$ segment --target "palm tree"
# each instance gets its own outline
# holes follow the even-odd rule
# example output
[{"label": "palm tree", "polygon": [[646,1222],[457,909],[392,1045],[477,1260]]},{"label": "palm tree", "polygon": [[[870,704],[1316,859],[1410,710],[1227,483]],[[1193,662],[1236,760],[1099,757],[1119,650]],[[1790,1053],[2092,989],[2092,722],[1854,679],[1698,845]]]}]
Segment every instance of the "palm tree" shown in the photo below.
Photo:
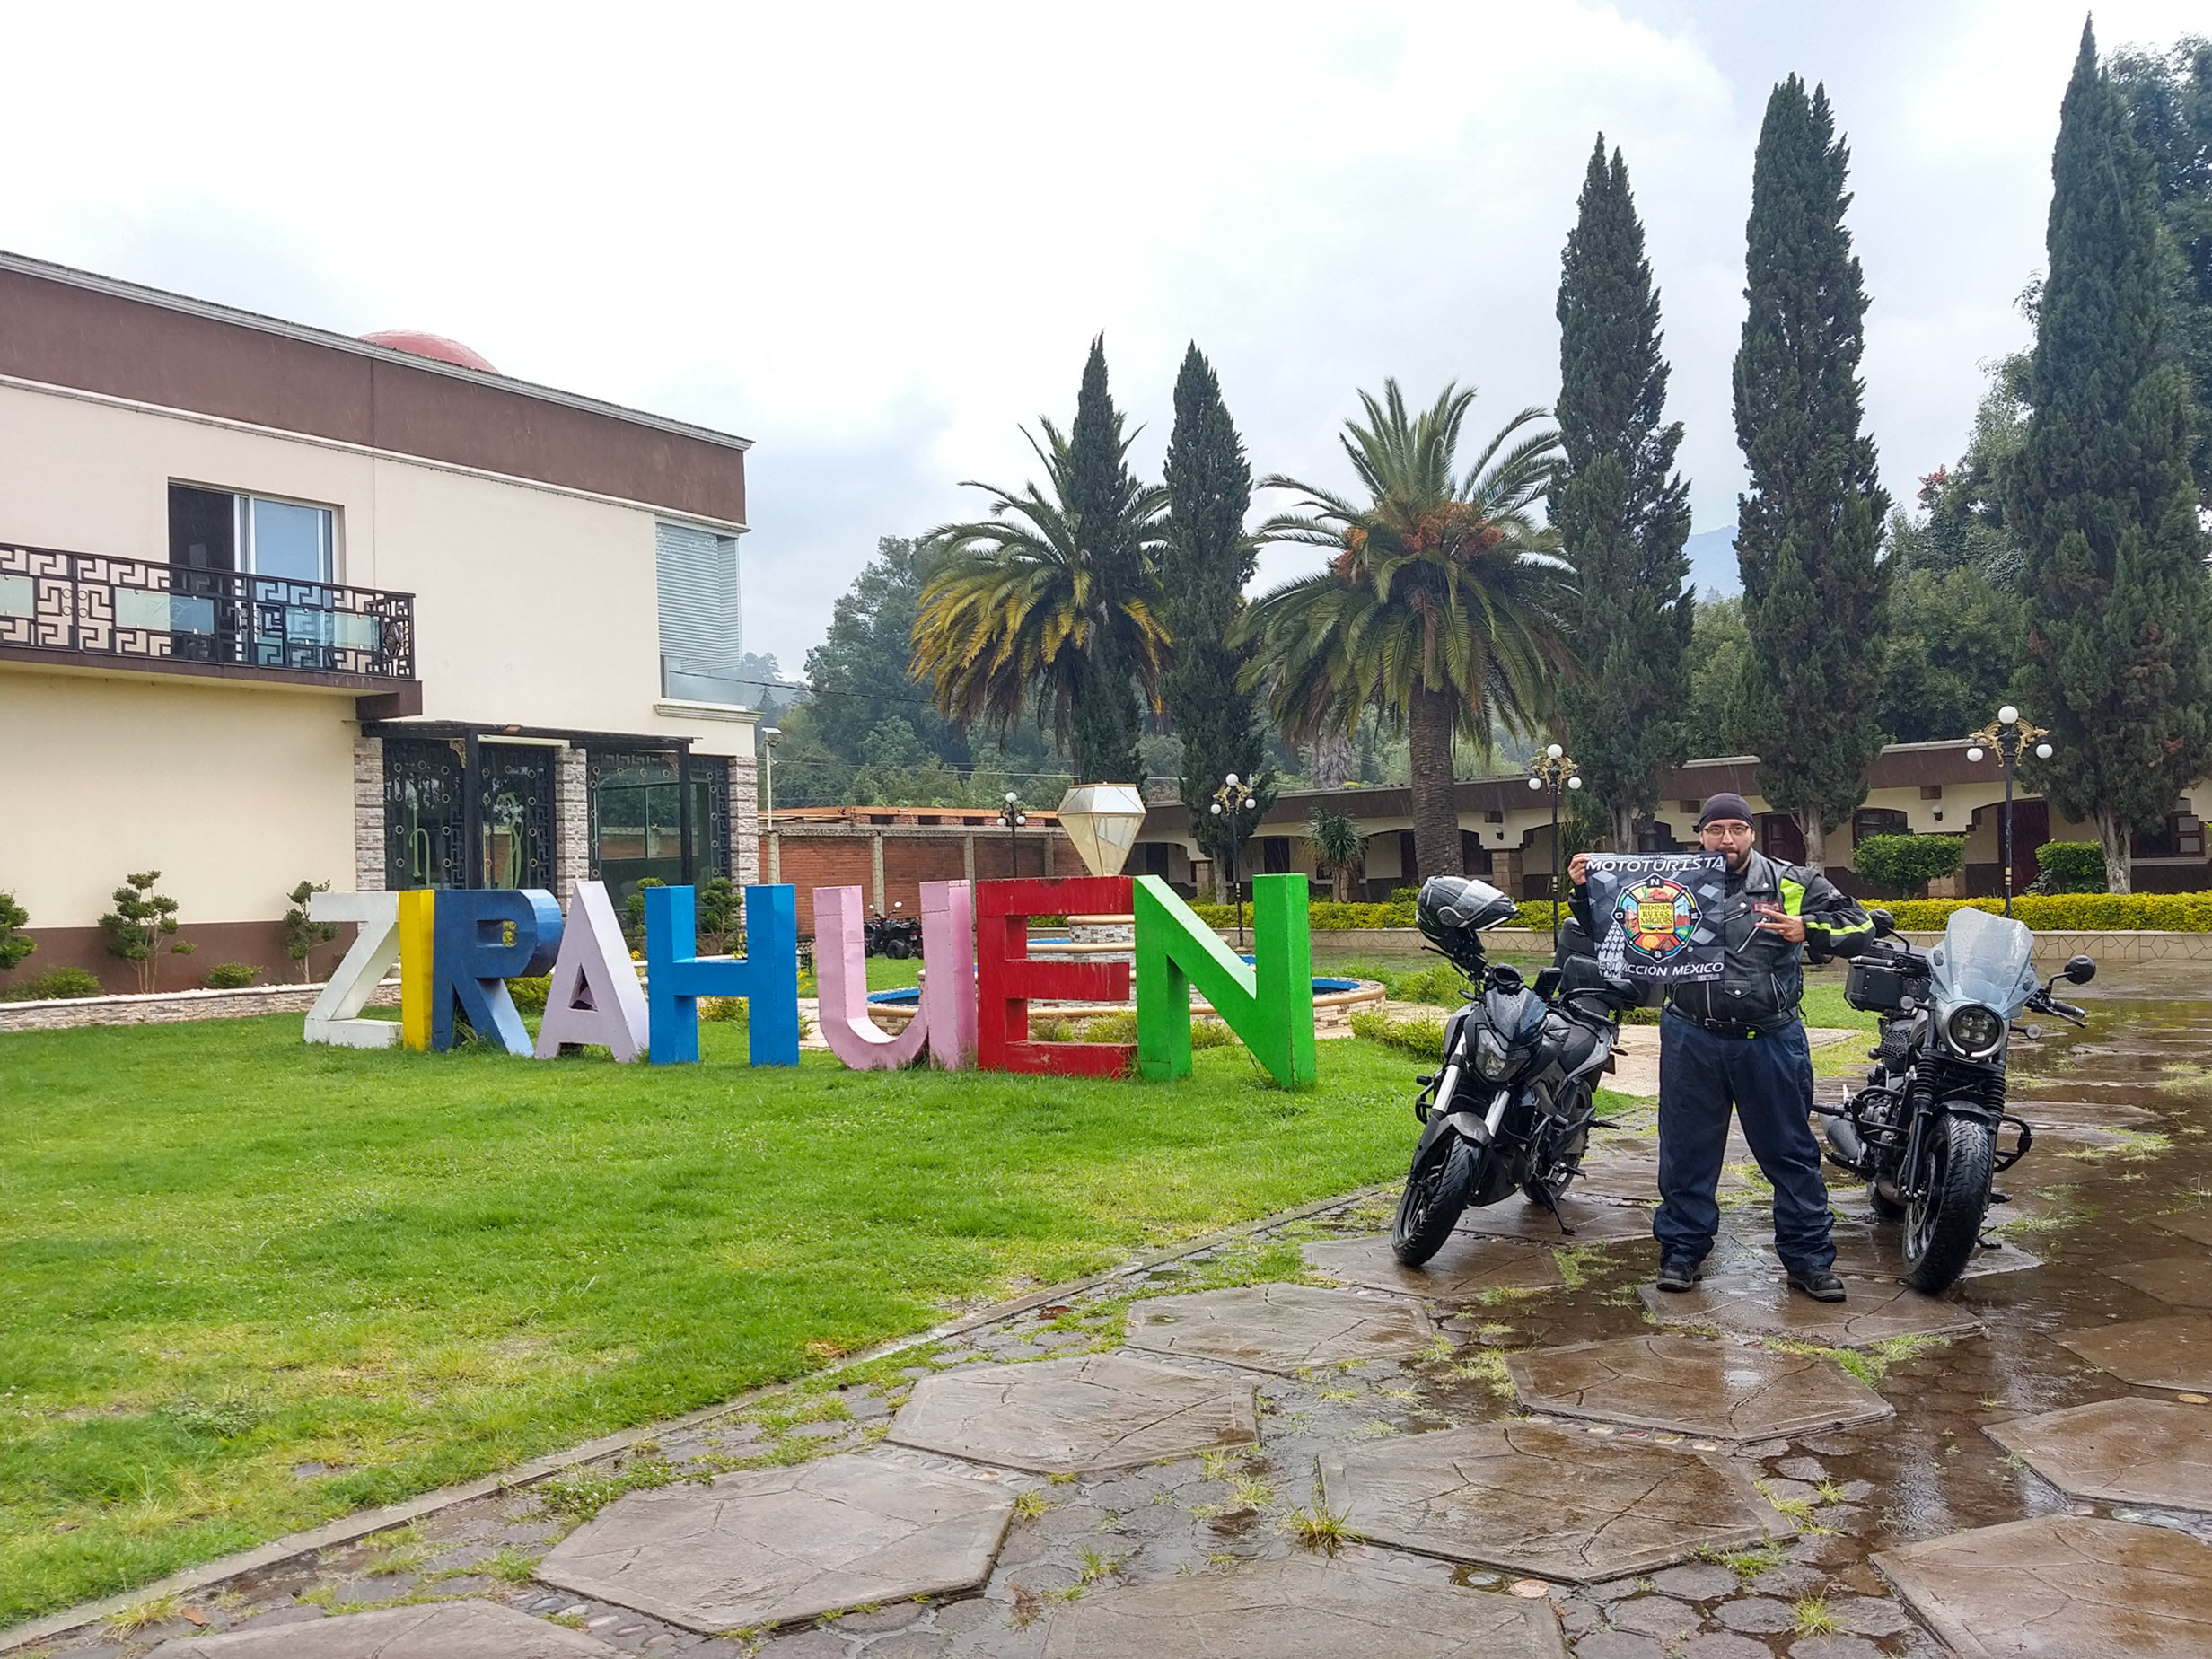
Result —
[{"label": "palm tree", "polygon": [[[913,636],[912,674],[932,684],[936,708],[964,727],[979,723],[1005,730],[1034,706],[1040,724],[1049,714],[1057,740],[1064,746],[1074,741],[1079,777],[1097,782],[1102,758],[1082,753],[1084,731],[1075,712],[1085,695],[1115,695],[1101,680],[1102,664],[1128,663],[1147,703],[1155,708],[1168,641],[1157,612],[1153,559],[1167,501],[1164,487],[1141,486],[1123,465],[1102,525],[1086,526],[1074,504],[1073,459],[1067,438],[1049,419],[1040,421],[1047,443],[1023,432],[1046,472],[1048,490],[1028,482],[1019,493],[972,480],[962,481],[992,496],[990,520],[943,526],[929,534],[941,549],[941,562],[924,589]],[[1102,548],[1136,550],[1119,572],[1093,551]],[[1116,434],[1124,458],[1130,440]]]},{"label": "palm tree", "polygon": [[1320,863],[1330,866],[1333,898],[1340,903],[1347,900],[1353,867],[1365,852],[1368,838],[1358,832],[1355,820],[1348,814],[1319,809],[1309,824],[1305,838]]},{"label": "palm tree", "polygon": [[1531,736],[1552,715],[1556,684],[1571,664],[1565,624],[1572,577],[1533,513],[1557,467],[1560,442],[1539,408],[1523,409],[1495,435],[1462,478],[1453,470],[1462,426],[1475,393],[1447,386],[1430,408],[1412,417],[1394,380],[1381,402],[1362,391],[1366,423],[1349,422],[1342,443],[1371,501],[1364,505],[1311,484],[1270,476],[1261,487],[1299,491],[1300,509],[1268,520],[1259,533],[1268,541],[1328,548],[1333,556],[1324,571],[1277,586],[1247,608],[1235,634],[1254,645],[1246,682],[1261,688],[1271,715],[1293,742],[1353,730],[1364,708],[1375,707],[1409,735],[1418,873],[1458,873],[1462,868],[1451,752],[1455,730],[1488,753],[1494,726]]}]

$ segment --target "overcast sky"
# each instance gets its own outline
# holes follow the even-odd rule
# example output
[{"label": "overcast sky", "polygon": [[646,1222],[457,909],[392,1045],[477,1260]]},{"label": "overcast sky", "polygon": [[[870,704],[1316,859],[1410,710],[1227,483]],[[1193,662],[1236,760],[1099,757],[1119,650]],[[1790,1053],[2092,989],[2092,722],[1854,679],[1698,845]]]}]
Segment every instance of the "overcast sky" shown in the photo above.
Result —
[{"label": "overcast sky", "polygon": [[[1480,388],[1475,430],[1556,395],[1558,259],[1593,136],[1624,146],[1662,295],[1698,530],[1732,524],[1742,473],[1728,408],[1752,149],[1768,92],[1788,71],[1825,82],[1853,152],[1853,227],[1870,292],[1867,408],[1893,495],[1958,452],[1989,359],[2025,342],[2014,297],[2040,268],[2058,101],[2083,22],[2078,4],[1862,0],[1850,6],[1629,0],[1625,4],[980,5],[257,6],[211,4],[26,8],[9,23],[11,165],[0,171],[0,246],[349,333],[406,326],[454,336],[510,373],[749,435],[751,531],[742,544],[747,644],[795,672],[879,535],[922,531],[979,505],[960,478],[1018,484],[1035,470],[1016,428],[1069,415],[1088,338],[1103,330],[1117,400],[1143,428],[1137,459],[1157,472],[1175,367],[1190,338],[1212,356],[1256,469],[1349,484],[1333,434],[1387,375],[1424,402],[1449,380]],[[2101,45],[2164,45],[2207,20],[2200,0],[2131,0],[2098,8]],[[1286,551],[1262,566],[1268,582],[1311,564]]]}]

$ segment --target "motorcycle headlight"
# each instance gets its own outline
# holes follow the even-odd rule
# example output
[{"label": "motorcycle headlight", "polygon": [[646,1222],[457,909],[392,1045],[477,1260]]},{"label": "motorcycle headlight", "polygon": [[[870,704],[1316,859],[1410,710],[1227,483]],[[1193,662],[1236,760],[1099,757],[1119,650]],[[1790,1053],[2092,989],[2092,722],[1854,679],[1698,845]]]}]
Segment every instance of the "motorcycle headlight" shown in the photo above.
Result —
[{"label": "motorcycle headlight", "polygon": [[1969,1057],[1979,1058],[1994,1052],[2002,1041],[2006,1028],[2003,1017],[1993,1009],[1980,1005],[1968,1004],[1953,1010],[1947,1017],[1946,1032],[1953,1047]]},{"label": "motorcycle headlight", "polygon": [[1477,1032],[1475,1066],[1479,1075],[1488,1081],[1500,1081],[1507,1075],[1511,1068],[1510,1057],[1493,1031],[1484,1027]]}]

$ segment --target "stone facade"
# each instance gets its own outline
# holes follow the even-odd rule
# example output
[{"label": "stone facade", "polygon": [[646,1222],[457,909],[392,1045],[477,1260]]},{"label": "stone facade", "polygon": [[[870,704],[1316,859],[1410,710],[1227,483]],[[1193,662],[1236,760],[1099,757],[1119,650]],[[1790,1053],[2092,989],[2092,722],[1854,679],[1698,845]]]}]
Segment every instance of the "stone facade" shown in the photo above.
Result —
[{"label": "stone facade", "polygon": [[565,909],[572,899],[576,882],[590,876],[589,812],[586,752],[581,748],[568,747],[556,752],[552,783],[556,892]]},{"label": "stone facade", "polygon": [[385,787],[382,740],[357,735],[354,742],[356,889],[363,893],[385,890]]},{"label": "stone facade", "polygon": [[732,844],[725,853],[736,884],[742,887],[761,882],[758,794],[758,762],[750,756],[733,757],[728,763],[730,797],[728,813],[729,831]]}]

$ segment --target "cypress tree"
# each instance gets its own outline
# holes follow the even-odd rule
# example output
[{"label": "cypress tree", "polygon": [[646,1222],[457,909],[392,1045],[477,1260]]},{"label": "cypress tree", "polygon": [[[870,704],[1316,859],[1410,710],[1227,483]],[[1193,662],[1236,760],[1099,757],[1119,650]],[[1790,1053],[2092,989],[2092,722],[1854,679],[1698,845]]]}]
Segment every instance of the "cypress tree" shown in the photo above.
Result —
[{"label": "cypress tree", "polygon": [[1243,528],[1252,489],[1249,465],[1212,367],[1193,342],[1188,349],[1173,389],[1174,422],[1164,461],[1169,514],[1160,568],[1163,616],[1174,654],[1162,692],[1171,727],[1183,742],[1180,794],[1190,811],[1194,834],[1225,875],[1226,846],[1208,812],[1214,792],[1229,772],[1253,782],[1262,765],[1264,743],[1251,696],[1235,684],[1247,653],[1226,643],[1229,631],[1243,604],[1242,592],[1255,571],[1257,543]]},{"label": "cypress tree", "polygon": [[1580,581],[1573,636],[1586,675],[1562,691],[1576,755],[1597,803],[1609,814],[1615,850],[1635,851],[1635,821],[1655,808],[1663,773],[1684,759],[1694,599],[1683,590],[1689,566],[1683,549],[1690,527],[1687,487],[1672,470],[1683,428],[1679,422],[1662,425],[1670,368],[1660,352],[1659,305],[1623,158],[1617,147],[1609,164],[1601,134],[1587,168],[1576,221],[1566,245],[1558,298],[1562,390],[1557,411],[1567,458],[1551,498],[1551,520]]},{"label": "cypress tree", "polygon": [[1889,513],[1872,439],[1861,432],[1865,291],[1845,220],[1848,159],[1822,86],[1810,93],[1794,74],[1770,94],[1756,154],[1747,240],[1747,315],[1734,366],[1734,421],[1751,478],[1751,492],[1739,498],[1738,550],[1751,649],[1735,741],[1760,756],[1757,785],[1768,800],[1796,814],[1813,866],[1824,864],[1825,838],[1865,797],[1865,768],[1883,745],[1877,711],[1883,674],[1888,575],[1879,558],[1879,528]]},{"label": "cypress tree", "polygon": [[2085,25],[2055,146],[2046,277],[2028,386],[2030,425],[2012,477],[2009,502],[2028,551],[2021,584],[2028,611],[2027,654],[2016,684],[2024,715],[2050,727],[2058,755],[2033,774],[2060,813],[2097,823],[2111,891],[2129,891],[2129,840],[2136,825],[2163,821],[2181,791],[2212,764],[2212,600],[2197,515],[2187,377],[2166,354],[2158,206],[2151,160],[2128,133],[2123,111]]},{"label": "cypress tree", "polygon": [[1075,701],[1072,733],[1080,781],[1143,782],[1137,745],[1145,718],[1135,671],[1115,632],[1095,625],[1113,602],[1146,591],[1149,548],[1134,533],[1126,507],[1139,487],[1127,468],[1123,421],[1110,395],[1102,335],[1091,344],[1069,435],[1070,477],[1069,500],[1093,587],[1090,610],[1094,624],[1084,687]]}]

